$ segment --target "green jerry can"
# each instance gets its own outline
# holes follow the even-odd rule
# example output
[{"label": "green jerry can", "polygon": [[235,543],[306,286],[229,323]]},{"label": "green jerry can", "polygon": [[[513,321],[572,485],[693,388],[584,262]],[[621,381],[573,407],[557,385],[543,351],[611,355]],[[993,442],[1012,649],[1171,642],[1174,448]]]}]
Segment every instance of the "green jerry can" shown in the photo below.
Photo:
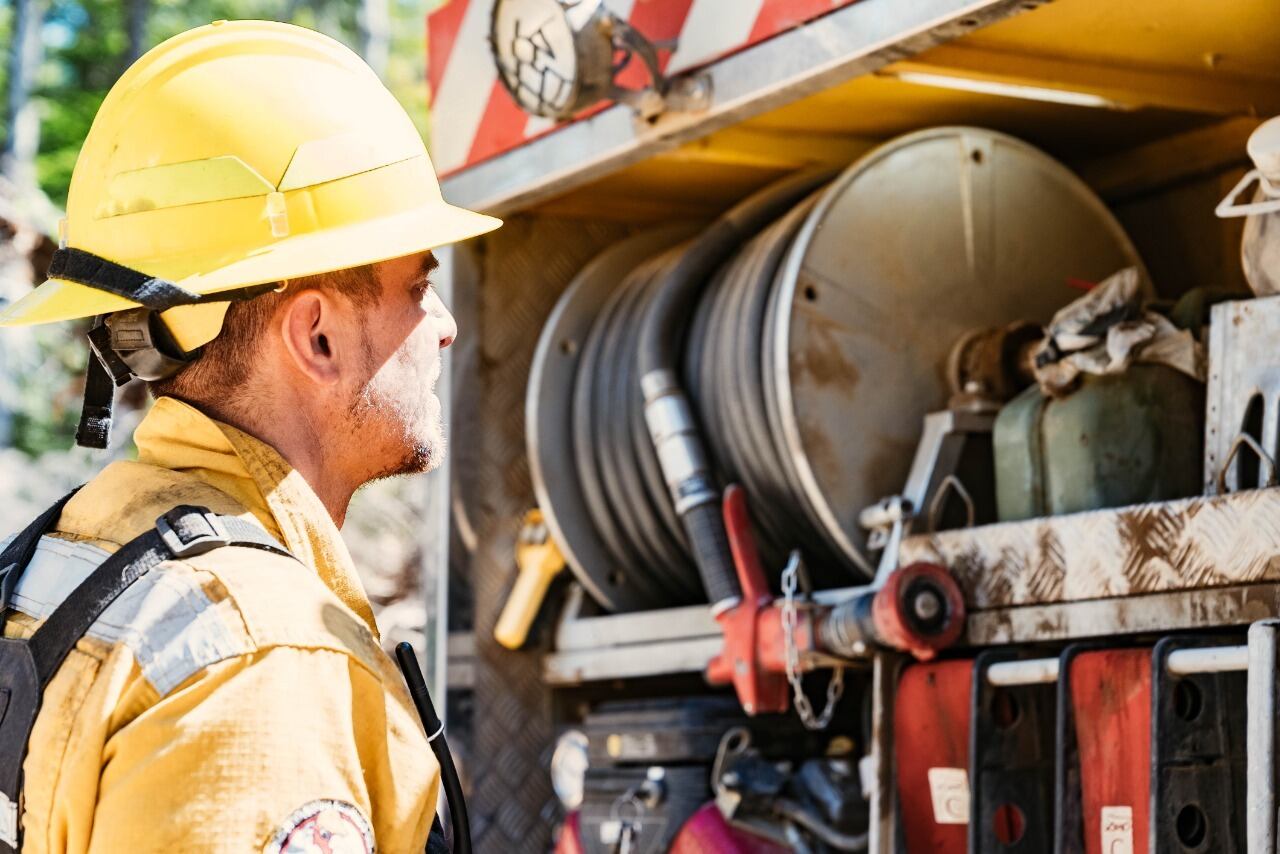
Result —
[{"label": "green jerry can", "polygon": [[1034,384],[1001,409],[993,433],[998,519],[1009,521],[1186,497],[1201,493],[1205,399],[1205,385],[1176,370],[1157,364],[1133,364],[1123,375],[1084,375],[1078,388],[1066,397],[1049,398]]}]

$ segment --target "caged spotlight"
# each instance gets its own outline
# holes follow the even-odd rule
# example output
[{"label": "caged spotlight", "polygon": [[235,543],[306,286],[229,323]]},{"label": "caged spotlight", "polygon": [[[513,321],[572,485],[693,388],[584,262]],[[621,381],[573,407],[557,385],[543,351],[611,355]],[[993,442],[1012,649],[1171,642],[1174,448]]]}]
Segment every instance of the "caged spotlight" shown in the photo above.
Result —
[{"label": "caged spotlight", "polygon": [[[701,77],[672,82],[663,76],[658,63],[658,45],[605,8],[600,0],[497,0],[491,18],[490,47],[503,84],[521,108],[531,114],[557,120],[567,120],[586,107],[606,98],[630,105],[642,118],[650,119],[669,109],[693,109],[706,100],[706,83]],[[615,77],[637,57],[645,64],[651,83],[639,91],[616,86]]]}]

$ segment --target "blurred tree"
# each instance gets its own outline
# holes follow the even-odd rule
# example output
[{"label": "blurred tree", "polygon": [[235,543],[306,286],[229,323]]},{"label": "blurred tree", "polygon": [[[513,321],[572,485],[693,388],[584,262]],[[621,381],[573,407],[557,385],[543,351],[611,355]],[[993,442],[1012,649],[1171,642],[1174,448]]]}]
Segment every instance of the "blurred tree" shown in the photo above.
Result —
[{"label": "blurred tree", "polygon": [[[0,115],[8,116],[8,70],[12,41],[13,5],[7,0],[0,0],[0,47],[3,47],[5,55],[4,61],[0,63]],[[7,143],[7,120],[5,125],[0,128],[0,148]]]},{"label": "blurred tree", "polygon": [[40,69],[34,96],[41,104],[42,122],[40,147],[36,165],[40,187],[59,205],[64,205],[74,163],[93,118],[107,91],[123,69],[128,42],[122,6],[117,0],[52,0],[42,33],[45,49],[45,61]]},{"label": "blurred tree", "polygon": [[391,23],[390,19],[389,0],[361,0],[358,20],[361,43],[360,49],[361,54],[378,75],[385,79],[389,60]]},{"label": "blurred tree", "polygon": [[5,114],[7,131],[3,150],[0,154],[0,172],[22,191],[36,183],[35,158],[40,136],[39,104],[31,98],[33,82],[43,60],[43,43],[41,35],[45,10],[45,0],[13,0],[11,41],[6,64],[6,95]]},{"label": "blurred tree", "polygon": [[149,46],[146,37],[147,21],[149,17],[151,5],[150,0],[126,0],[126,28],[127,48],[123,65],[127,67],[140,58]]},{"label": "blurred tree", "polygon": [[[34,175],[41,188],[58,204],[64,204],[72,169],[81,144],[108,89],[123,70],[147,49],[181,31],[218,19],[261,19],[289,21],[324,32],[357,50],[383,78],[425,135],[428,124],[425,73],[425,15],[441,0],[0,0],[0,43],[7,47],[1,94],[5,104],[4,151],[29,141],[28,162],[34,161]],[[12,103],[16,96],[34,134],[23,136]],[[24,53],[19,49],[19,24],[33,34]],[[21,68],[24,76],[15,80],[14,70]]]}]

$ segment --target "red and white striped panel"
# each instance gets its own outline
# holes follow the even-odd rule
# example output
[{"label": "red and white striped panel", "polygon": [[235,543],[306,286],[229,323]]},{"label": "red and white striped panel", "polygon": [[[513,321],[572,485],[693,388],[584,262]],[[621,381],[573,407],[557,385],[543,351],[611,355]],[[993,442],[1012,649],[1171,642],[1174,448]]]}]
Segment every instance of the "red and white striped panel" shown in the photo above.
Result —
[{"label": "red and white striped panel", "polygon": [[[433,161],[440,174],[452,173],[511,149],[556,128],[555,122],[525,114],[503,88],[490,54],[487,38],[494,0],[450,0],[428,17],[428,75],[431,92]],[[660,60],[668,74],[696,68],[850,3],[855,0],[603,0],[606,7],[655,42],[678,39],[675,52],[660,51]],[[619,84],[632,87],[642,86],[646,78],[642,63],[634,62],[619,76]]]}]

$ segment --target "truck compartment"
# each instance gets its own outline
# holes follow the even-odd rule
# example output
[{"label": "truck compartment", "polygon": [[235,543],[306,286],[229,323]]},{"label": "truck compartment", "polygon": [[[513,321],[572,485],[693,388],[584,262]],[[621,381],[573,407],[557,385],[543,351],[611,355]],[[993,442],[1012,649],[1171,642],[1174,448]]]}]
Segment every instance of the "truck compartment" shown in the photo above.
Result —
[{"label": "truck compartment", "polygon": [[[639,405],[602,369],[585,392],[574,370],[548,368],[612,346],[614,359],[637,336],[646,260],[705,231],[707,224],[763,188],[807,170],[841,171],[907,134],[960,136],[948,174],[931,180],[911,167],[850,209],[848,253],[863,258],[932,216],[954,230],[924,235],[947,247],[909,259],[945,272],[944,298],[894,303],[901,290],[875,274],[893,319],[869,330],[884,341],[902,323],[913,346],[855,360],[873,417],[902,425],[892,447],[869,450],[862,401],[825,429],[841,455],[860,454],[876,477],[836,478],[844,492],[809,490],[781,466],[772,435],[739,418],[713,450],[745,476],[773,586],[793,543],[835,556],[812,601],[834,605],[880,570],[861,571],[842,545],[867,546],[859,513],[908,484],[928,414],[947,408],[946,354],[964,331],[1025,319],[1040,324],[1082,290],[1068,286],[1028,312],[1031,284],[991,291],[968,268],[963,215],[947,214],[929,192],[961,196],[965,174],[993,174],[995,198],[1013,198],[991,153],[1033,146],[1063,181],[1031,184],[1029,208],[1067,186],[1093,231],[1069,240],[1070,203],[1042,222],[1009,220],[989,238],[1033,258],[1053,242],[1098,261],[1094,270],[1051,275],[1094,284],[1130,262],[1143,268],[1153,296],[1170,303],[1198,287],[1251,297],[1239,258],[1244,219],[1217,219],[1212,211],[1250,166],[1244,144],[1263,119],[1280,112],[1280,14],[1252,0],[1103,3],[1092,0],[907,4],[890,0],[859,0],[706,66],[721,96],[704,111],[638,122],[614,106],[445,176],[446,197],[504,215],[506,228],[446,255],[446,287],[463,331],[453,355],[453,500],[451,698],[474,770],[474,805],[496,850],[530,850],[546,843],[542,818],[560,814],[541,769],[559,732],[582,722],[606,699],[728,694],[704,684],[702,672],[723,647],[651,453]],[[1240,850],[1243,664],[1197,676],[1158,662],[1212,633],[1214,648],[1242,649],[1244,626],[1280,612],[1271,525],[1273,490],[1233,491],[1241,483],[1264,485],[1267,471],[1244,465],[1224,494],[966,529],[962,501],[951,494],[938,530],[902,540],[899,564],[924,561],[947,567],[962,588],[969,615],[961,644],[938,664],[911,664],[887,655],[858,668],[836,715],[863,725],[854,752],[878,759],[862,778],[879,786],[867,820],[872,850],[889,852],[909,815],[905,850],[1022,850],[970,842],[975,832],[1042,841],[1076,827],[1087,850],[1106,837],[1105,819],[1137,840],[1155,826],[1151,850]],[[529,649],[502,650],[491,635],[516,575],[512,554],[524,511],[539,504],[552,517],[566,500],[580,519],[606,510],[628,544],[620,561],[599,538],[552,531],[572,566],[602,589],[572,589]],[[1067,679],[1017,688],[1025,745],[973,708],[973,732],[987,733],[971,757],[970,724],[948,721],[952,748],[964,732],[964,754],[892,761],[893,745],[911,743],[902,726],[931,726],[922,699],[894,708],[929,668],[971,669],[966,689],[998,694],[976,675],[1007,660],[1057,659],[1071,650]],[[734,393],[692,396],[698,419],[722,424],[747,407],[779,415],[753,371],[732,370],[761,349],[753,335],[705,332],[712,319],[762,318],[778,304],[748,288],[752,271],[775,261],[762,236],[707,285],[720,294],[686,319],[716,350],[699,368]],[[1110,811],[1112,791],[1094,786],[1112,727],[1137,748],[1144,738],[1109,718],[1094,699],[1106,678],[1088,667],[1120,652],[1142,658],[1150,676],[1149,761],[1172,781],[1137,796],[1153,813]],[[963,769],[975,824],[940,825],[930,843],[914,841],[937,810],[929,789],[906,796],[905,775],[929,787],[931,769]],[[583,446],[593,448],[595,465],[634,499],[592,504],[568,477]],[[575,396],[597,395],[592,414],[615,431],[599,447],[574,442],[596,430],[574,422]],[[645,570],[662,581],[654,597],[610,599],[610,591]],[[1028,803],[1011,812],[999,795],[1015,770]],[[509,765],[529,769],[529,783],[514,798],[503,780]],[[829,660],[804,680],[816,706],[826,688]],[[929,399],[901,406],[898,388],[925,384]],[[813,511],[814,494],[827,497],[838,525]],[[1117,637],[1120,649],[1077,646],[1099,636]],[[1231,449],[1207,433],[1217,469]],[[796,238],[776,226],[779,260]],[[928,367],[909,364],[916,347],[929,351]],[[1225,389],[1234,407],[1249,393]]]}]

